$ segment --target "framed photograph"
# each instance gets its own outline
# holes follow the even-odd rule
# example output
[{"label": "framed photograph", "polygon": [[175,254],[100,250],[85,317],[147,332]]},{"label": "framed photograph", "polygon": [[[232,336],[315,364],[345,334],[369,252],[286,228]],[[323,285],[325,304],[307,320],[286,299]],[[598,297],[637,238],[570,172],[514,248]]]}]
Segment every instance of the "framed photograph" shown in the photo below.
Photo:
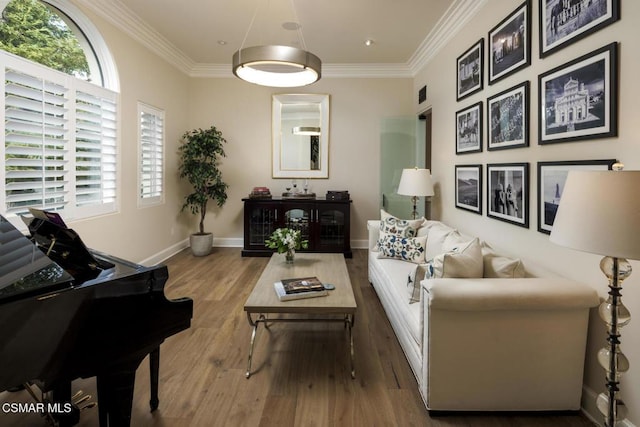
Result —
[{"label": "framed photograph", "polygon": [[538,231],[546,234],[550,234],[561,199],[562,194],[569,170],[610,170],[617,159],[607,159],[605,160],[565,161],[547,162],[538,162],[537,167],[538,171],[537,175],[538,199]]},{"label": "framed photograph", "polygon": [[530,65],[531,61],[531,0],[527,0],[503,20],[488,33],[488,73],[490,85],[511,74],[525,67]]},{"label": "framed photograph", "polygon": [[539,113],[539,144],[545,144],[617,136],[617,94],[618,90],[617,73],[617,43],[615,42],[540,75],[538,87]]},{"label": "framed photograph", "polygon": [[482,165],[455,165],[455,175],[456,207],[462,209],[470,211],[482,215]]},{"label": "framed photograph", "polygon": [[491,151],[496,150],[524,147],[529,145],[529,99],[530,83],[527,81],[510,88],[487,99],[487,114],[488,142],[487,149]]},{"label": "framed photograph", "polygon": [[482,116],[483,105],[482,101],[456,112],[456,154],[473,153],[482,151],[482,130],[483,114]]},{"label": "framed photograph", "polygon": [[540,24],[539,35],[539,42],[540,58],[544,57],[585,37],[616,21],[620,18],[619,14],[620,0],[591,0],[587,1],[579,0],[539,0],[539,20]]},{"label": "framed photograph", "polygon": [[457,102],[483,89],[483,71],[484,39],[481,39],[472,46],[460,56],[457,59],[456,71],[457,75]]},{"label": "framed photograph", "polygon": [[502,164],[487,164],[487,216],[496,219],[511,223],[525,228],[529,228],[529,208],[528,204],[529,196],[529,163],[504,163]]}]

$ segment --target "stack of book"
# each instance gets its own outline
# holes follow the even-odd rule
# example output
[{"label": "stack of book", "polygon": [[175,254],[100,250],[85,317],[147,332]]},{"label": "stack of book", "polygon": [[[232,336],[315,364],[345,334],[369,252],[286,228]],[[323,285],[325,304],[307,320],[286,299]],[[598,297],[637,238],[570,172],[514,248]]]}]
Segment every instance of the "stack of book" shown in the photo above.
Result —
[{"label": "stack of book", "polygon": [[267,187],[254,187],[249,195],[250,198],[270,198],[272,197],[270,191]]},{"label": "stack of book", "polygon": [[280,281],[274,283],[274,288],[280,301],[284,301],[316,297],[328,295],[328,292],[320,280],[316,277],[306,277],[302,278],[283,279]]}]

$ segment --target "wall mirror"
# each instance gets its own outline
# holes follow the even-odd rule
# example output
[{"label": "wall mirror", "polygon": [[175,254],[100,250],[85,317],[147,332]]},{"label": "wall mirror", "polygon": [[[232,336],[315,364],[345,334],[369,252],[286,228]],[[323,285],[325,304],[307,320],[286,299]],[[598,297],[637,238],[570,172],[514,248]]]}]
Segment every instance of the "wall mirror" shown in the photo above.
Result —
[{"label": "wall mirror", "polygon": [[279,94],[273,95],[272,104],[272,178],[328,178],[329,126],[329,94]]}]

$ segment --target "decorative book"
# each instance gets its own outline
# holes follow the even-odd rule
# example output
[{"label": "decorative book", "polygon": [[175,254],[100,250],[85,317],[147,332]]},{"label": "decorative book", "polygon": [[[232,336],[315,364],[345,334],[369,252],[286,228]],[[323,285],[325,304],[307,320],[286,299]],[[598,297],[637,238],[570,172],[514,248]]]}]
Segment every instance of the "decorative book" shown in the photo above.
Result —
[{"label": "decorative book", "polygon": [[287,294],[294,293],[325,290],[324,286],[320,280],[316,277],[305,277],[301,278],[283,279],[281,281],[285,290]]},{"label": "decorative book", "polygon": [[283,301],[315,297],[324,296],[328,295],[328,292],[317,277],[306,277],[304,278],[284,279],[274,283],[274,288],[279,299]]}]

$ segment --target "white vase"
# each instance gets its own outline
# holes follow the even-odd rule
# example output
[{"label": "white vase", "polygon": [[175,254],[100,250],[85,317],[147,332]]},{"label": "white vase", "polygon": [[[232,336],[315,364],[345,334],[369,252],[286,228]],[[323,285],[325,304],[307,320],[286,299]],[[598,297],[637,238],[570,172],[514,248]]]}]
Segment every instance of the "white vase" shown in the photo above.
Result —
[{"label": "white vase", "polygon": [[213,241],[213,233],[206,233],[202,234],[196,233],[198,234],[190,234],[190,244],[191,250],[194,256],[205,256],[211,253]]}]

